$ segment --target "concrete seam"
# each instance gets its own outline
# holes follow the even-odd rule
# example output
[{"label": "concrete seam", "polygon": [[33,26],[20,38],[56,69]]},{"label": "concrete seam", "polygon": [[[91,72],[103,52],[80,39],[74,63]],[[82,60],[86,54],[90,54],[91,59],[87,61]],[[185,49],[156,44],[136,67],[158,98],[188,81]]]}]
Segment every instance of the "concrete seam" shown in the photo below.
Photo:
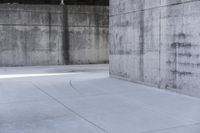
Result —
[{"label": "concrete seam", "polygon": [[[49,12],[50,11],[42,11],[28,10],[30,11],[17,9],[16,10],[14,9],[9,10],[5,9],[5,10],[4,9],[0,9],[0,11],[10,11],[19,12],[23,12],[27,13],[31,12],[44,13],[45,13],[45,14]],[[95,15],[104,16],[107,14],[105,13],[100,13],[96,12],[98,13],[90,12],[69,12],[69,14],[84,14]],[[63,12],[59,11],[61,12],[57,11],[59,12],[54,12],[50,10],[51,13],[57,15],[63,14]]]},{"label": "concrete seam", "polygon": [[74,86],[72,83],[72,80],[70,80],[69,83],[70,87],[75,90],[78,94],[82,95],[80,91],[75,87]]},{"label": "concrete seam", "polygon": [[159,131],[163,131],[172,129],[181,128],[189,126],[198,125],[200,125],[200,122],[196,122],[198,123],[189,124],[181,125],[172,127],[159,129],[146,131],[142,132],[139,133],[151,133]]},{"label": "concrete seam", "polygon": [[36,88],[48,96],[59,104],[63,106],[63,107],[71,112],[77,116],[81,119],[87,122],[97,128],[106,133],[110,133],[104,129],[93,122],[87,119],[83,116],[72,109],[63,103],[59,100],[48,93],[32,82],[31,82],[35,87]]},{"label": "concrete seam", "polygon": [[152,7],[144,9],[138,10],[129,11],[129,12],[114,14],[108,16],[111,17],[112,17],[120,15],[129,14],[131,13],[143,11],[156,9],[159,8],[167,7],[170,6],[174,6],[184,4],[195,2],[199,2],[200,0],[194,0],[192,1],[187,1],[179,3],[168,4],[159,6]]},{"label": "concrete seam", "polygon": [[[162,38],[161,40],[161,34],[162,30],[161,27],[162,29],[161,22],[162,17],[161,19],[162,13],[160,9],[159,13],[160,11],[159,22],[159,89],[161,85],[161,80],[162,82],[161,77],[161,49],[162,41],[161,43]],[[161,0],[160,0],[160,4],[161,4]]]},{"label": "concrete seam", "polygon": [[[26,27],[31,26],[44,26],[49,27],[49,24],[43,24],[45,25],[39,24],[31,24],[33,25],[29,24],[30,25],[24,24],[0,24],[0,26],[22,26]],[[97,26],[93,25],[89,26],[85,25],[69,25],[69,29],[71,27],[93,27],[97,28],[95,27],[102,28],[108,28],[108,26]],[[61,25],[56,25],[52,24],[51,27],[66,27]]]}]

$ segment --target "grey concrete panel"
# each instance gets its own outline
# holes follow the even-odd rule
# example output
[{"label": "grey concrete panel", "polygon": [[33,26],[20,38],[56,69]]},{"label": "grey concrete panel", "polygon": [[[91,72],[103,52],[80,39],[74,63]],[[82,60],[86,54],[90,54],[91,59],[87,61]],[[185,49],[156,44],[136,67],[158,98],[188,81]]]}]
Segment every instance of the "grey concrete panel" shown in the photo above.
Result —
[{"label": "grey concrete panel", "polygon": [[[199,44],[199,26],[200,14],[199,9],[200,5],[200,1],[191,1],[187,0],[183,1],[169,1],[161,0],[160,2],[142,1],[138,2],[134,0],[127,1],[111,1],[111,10],[119,10],[117,14],[110,13],[110,72],[111,76],[125,79],[131,81],[153,86],[160,88],[169,89],[173,91],[190,95],[200,97],[200,83],[199,66],[200,58],[199,53],[200,49]],[[120,10],[121,5],[125,5],[124,10]],[[135,6],[130,8],[126,7],[126,5]]]},{"label": "grey concrete panel", "polygon": [[[65,6],[43,5],[0,5],[0,66],[10,66],[43,65],[74,64],[101,63],[108,62],[108,8],[105,6]],[[85,55],[80,50],[80,46],[85,49]],[[71,51],[73,48],[73,52]]]}]

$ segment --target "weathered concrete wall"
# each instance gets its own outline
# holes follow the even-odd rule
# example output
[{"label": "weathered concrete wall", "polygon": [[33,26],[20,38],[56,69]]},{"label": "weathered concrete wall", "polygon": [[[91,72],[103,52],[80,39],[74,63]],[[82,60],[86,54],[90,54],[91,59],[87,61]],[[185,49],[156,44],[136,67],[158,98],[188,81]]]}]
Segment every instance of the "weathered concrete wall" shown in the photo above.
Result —
[{"label": "weathered concrete wall", "polygon": [[107,62],[108,60],[107,44],[108,40],[107,33],[108,35],[108,11],[107,7],[99,6],[53,6],[45,5],[47,6],[35,5],[0,5],[0,66],[13,66],[36,65],[48,65],[86,63],[100,63]]},{"label": "weathered concrete wall", "polygon": [[194,0],[121,0],[111,0],[110,4],[110,72],[111,76],[121,78],[135,82],[167,89],[177,92],[198,97],[200,97],[200,1]]},{"label": "weathered concrete wall", "polygon": [[99,6],[98,7],[86,6],[83,8],[82,6],[76,7],[78,6],[68,6],[68,13],[64,13],[69,15],[68,16],[64,18],[68,18],[68,25],[64,27],[68,27],[67,32],[68,30],[67,34],[69,39],[69,57],[70,63],[74,64],[91,63],[104,63],[108,62],[109,53],[108,46],[108,33],[109,15],[108,8]]}]

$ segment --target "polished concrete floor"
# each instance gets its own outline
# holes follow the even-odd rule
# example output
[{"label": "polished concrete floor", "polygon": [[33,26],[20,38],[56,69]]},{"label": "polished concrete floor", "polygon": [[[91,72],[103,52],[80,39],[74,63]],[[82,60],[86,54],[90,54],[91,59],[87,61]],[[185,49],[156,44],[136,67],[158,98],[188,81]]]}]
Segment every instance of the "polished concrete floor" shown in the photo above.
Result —
[{"label": "polished concrete floor", "polygon": [[200,133],[200,99],[190,97],[170,92],[123,81],[116,79],[109,78],[108,69],[108,65],[84,65],[80,66],[56,66],[32,67],[0,68],[0,133]]}]

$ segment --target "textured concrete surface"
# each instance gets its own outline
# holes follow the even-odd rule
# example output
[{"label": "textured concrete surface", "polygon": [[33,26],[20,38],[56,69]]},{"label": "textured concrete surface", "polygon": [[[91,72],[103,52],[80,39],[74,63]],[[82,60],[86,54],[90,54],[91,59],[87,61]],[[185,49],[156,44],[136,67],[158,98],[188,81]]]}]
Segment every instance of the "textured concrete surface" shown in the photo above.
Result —
[{"label": "textured concrete surface", "polygon": [[59,66],[37,67],[0,68],[0,133],[84,133],[166,133],[200,133],[200,100],[196,98],[191,97],[157,89],[116,79],[109,78],[107,65],[88,65],[84,66]]},{"label": "textured concrete surface", "polygon": [[110,72],[112,76],[135,82],[166,89],[198,97],[200,97],[200,53],[199,35],[200,19],[200,0],[121,0],[111,0],[110,3],[110,56]]},{"label": "textured concrete surface", "polygon": [[66,64],[97,63],[101,63],[108,62],[108,8],[105,6],[64,6],[42,5],[17,5],[0,5],[0,66],[13,66],[36,65],[47,65]]}]

